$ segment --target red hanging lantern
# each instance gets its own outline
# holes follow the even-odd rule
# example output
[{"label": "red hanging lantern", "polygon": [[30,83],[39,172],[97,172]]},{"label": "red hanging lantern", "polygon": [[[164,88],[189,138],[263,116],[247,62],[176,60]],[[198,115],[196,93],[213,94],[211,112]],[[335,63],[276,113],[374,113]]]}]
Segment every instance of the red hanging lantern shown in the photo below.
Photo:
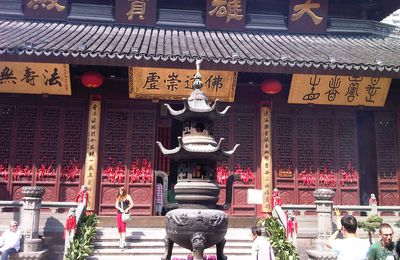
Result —
[{"label": "red hanging lantern", "polygon": [[103,76],[99,72],[93,71],[88,71],[90,72],[85,72],[81,77],[81,82],[85,87],[90,88],[97,88],[101,86],[103,84],[104,80]]},{"label": "red hanging lantern", "polygon": [[261,89],[264,93],[272,95],[279,93],[281,91],[283,87],[280,81],[275,79],[267,79],[263,81],[261,85]]}]

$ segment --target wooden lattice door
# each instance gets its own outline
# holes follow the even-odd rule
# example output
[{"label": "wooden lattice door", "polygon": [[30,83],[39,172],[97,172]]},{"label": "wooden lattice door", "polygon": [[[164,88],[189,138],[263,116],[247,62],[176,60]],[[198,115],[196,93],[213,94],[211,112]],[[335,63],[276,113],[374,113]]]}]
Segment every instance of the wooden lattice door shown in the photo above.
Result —
[{"label": "wooden lattice door", "polygon": [[[336,204],[359,204],[359,184],[357,171],[358,167],[357,129],[354,111],[346,111],[323,109],[315,109],[275,108],[273,118],[273,162],[275,186],[280,190],[283,202],[287,204],[310,204],[314,202],[313,191],[317,188],[331,188],[336,191],[334,199]],[[352,179],[343,179],[342,173],[351,172]]]},{"label": "wooden lattice door", "polygon": [[132,212],[135,215],[152,215],[153,207],[153,184],[152,175],[149,179],[145,179],[136,180],[132,169],[138,165],[141,166],[148,162],[154,167],[156,116],[156,105],[152,104],[143,104],[132,101],[133,102],[118,104],[104,102],[103,107],[101,137],[100,141],[101,145],[100,156],[100,178],[99,203],[99,211],[103,214],[114,214],[115,210],[114,206],[118,187],[124,186],[133,199],[134,205]]},{"label": "wooden lattice door", "polygon": [[375,112],[374,116],[375,118],[375,132],[376,144],[377,166],[378,188],[379,192],[378,196],[379,201],[379,205],[386,205],[390,206],[399,205],[400,202],[399,191],[398,156],[397,143],[397,131],[396,116],[394,112]]},{"label": "wooden lattice door", "polygon": [[[237,182],[234,184],[233,191],[232,205],[228,213],[233,216],[255,216],[256,212],[256,206],[247,204],[247,189],[255,187],[260,178],[260,174],[258,164],[259,163],[257,150],[260,142],[258,138],[259,134],[259,120],[258,122],[259,115],[258,106],[242,105],[236,103],[232,111],[229,111],[227,116],[216,119],[214,123],[214,135],[217,141],[222,137],[226,139],[223,147],[226,151],[232,149],[235,144],[240,144],[240,146],[232,157],[228,161],[220,162],[219,164],[227,167],[232,170],[239,166],[243,169],[249,168],[255,175],[255,181],[247,184]],[[221,204],[225,202],[226,189],[225,185],[220,185],[221,190],[219,203]]]},{"label": "wooden lattice door", "polygon": [[0,121],[3,125],[0,131],[0,139],[2,143],[0,159],[0,199],[7,199],[18,200],[22,198],[22,186],[36,185],[45,187],[44,201],[72,201],[75,197],[83,180],[82,173],[82,163],[84,155],[86,123],[86,102],[74,101],[70,99],[50,98],[45,99],[30,97],[29,99],[24,97],[10,98],[3,97],[0,104]]}]

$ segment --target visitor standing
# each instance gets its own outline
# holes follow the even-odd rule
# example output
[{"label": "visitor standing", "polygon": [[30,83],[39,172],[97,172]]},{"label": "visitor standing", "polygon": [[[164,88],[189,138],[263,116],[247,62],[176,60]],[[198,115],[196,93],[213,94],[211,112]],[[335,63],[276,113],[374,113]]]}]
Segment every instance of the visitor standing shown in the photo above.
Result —
[{"label": "visitor standing", "polygon": [[260,227],[255,226],[251,228],[251,234],[253,241],[251,252],[251,260],[273,260],[275,259],[274,254],[272,247],[270,243],[267,239],[266,237],[261,236],[262,232]]},{"label": "visitor standing", "polygon": [[370,208],[371,206],[370,216],[374,216],[378,215],[377,206],[377,201],[375,196],[376,195],[372,193],[370,196],[369,203]]},{"label": "visitor standing", "polygon": [[124,248],[126,245],[126,224],[123,220],[122,218],[122,214],[126,214],[130,212],[129,211],[133,206],[133,202],[131,197],[127,192],[125,188],[122,187],[118,189],[118,191],[117,198],[115,204],[115,208],[118,210],[116,218],[118,230],[120,238],[119,245],[120,248]]},{"label": "visitor standing", "polygon": [[392,240],[393,236],[393,231],[392,227],[388,224],[386,223],[382,223],[379,228],[379,232],[380,240],[371,245],[368,252],[368,260],[395,260],[400,259],[397,257],[399,257],[395,249],[395,244]]},{"label": "visitor standing", "polygon": [[17,228],[19,224],[15,221],[10,221],[9,229],[7,230],[1,235],[0,240],[0,246],[1,260],[7,260],[9,255],[14,254],[18,252],[20,248],[21,233],[19,229]]},{"label": "visitor standing", "polygon": [[157,216],[161,216],[162,215],[163,201],[164,194],[163,191],[163,184],[159,181],[161,180],[157,180],[156,187],[156,214]]},{"label": "visitor standing", "polygon": [[[356,234],[357,226],[358,226],[357,221],[355,217],[351,215],[346,215],[341,218],[340,223],[337,223],[337,230],[329,237],[327,242],[327,246],[331,248],[337,252],[337,260],[366,260],[369,246],[370,245],[368,240],[358,238]],[[339,232],[343,234],[343,239],[338,239]]]}]

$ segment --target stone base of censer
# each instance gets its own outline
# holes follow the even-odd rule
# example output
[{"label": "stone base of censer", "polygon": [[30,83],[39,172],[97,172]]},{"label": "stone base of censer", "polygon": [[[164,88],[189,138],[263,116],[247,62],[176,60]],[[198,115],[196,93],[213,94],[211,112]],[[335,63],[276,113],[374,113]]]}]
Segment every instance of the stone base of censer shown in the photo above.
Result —
[{"label": "stone base of censer", "polygon": [[193,253],[194,260],[202,260],[204,250],[216,244],[217,252],[217,260],[223,260],[227,259],[223,252],[226,241],[224,237],[227,231],[228,223],[227,215],[223,211],[214,209],[176,209],[167,213],[165,220],[166,222],[166,239],[165,237],[166,255],[161,259],[170,260],[171,258],[173,244],[176,243],[179,245],[192,251]]}]

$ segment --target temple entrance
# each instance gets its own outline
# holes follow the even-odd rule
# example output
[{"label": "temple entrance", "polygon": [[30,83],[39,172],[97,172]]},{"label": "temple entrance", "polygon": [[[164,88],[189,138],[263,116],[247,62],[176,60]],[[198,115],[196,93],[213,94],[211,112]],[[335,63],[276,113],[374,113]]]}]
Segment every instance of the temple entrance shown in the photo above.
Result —
[{"label": "temple entrance", "polygon": [[374,120],[374,116],[373,112],[369,111],[357,111],[357,121],[359,160],[360,191],[360,205],[368,205],[369,198],[372,193],[378,196],[377,171],[376,141],[375,134]]}]

